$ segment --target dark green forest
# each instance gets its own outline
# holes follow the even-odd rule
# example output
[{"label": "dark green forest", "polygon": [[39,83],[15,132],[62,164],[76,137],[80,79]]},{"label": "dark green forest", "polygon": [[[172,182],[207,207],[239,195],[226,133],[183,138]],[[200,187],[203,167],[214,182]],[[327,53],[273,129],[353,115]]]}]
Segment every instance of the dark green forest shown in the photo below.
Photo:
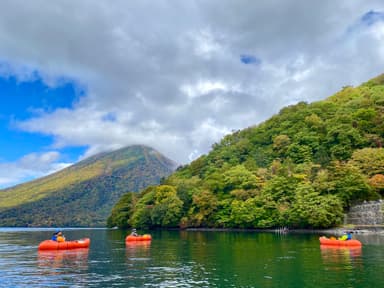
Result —
[{"label": "dark green forest", "polygon": [[162,227],[253,228],[270,228],[284,226],[295,228],[324,228],[337,226],[342,223],[344,214],[350,206],[365,200],[380,199],[384,194],[384,124],[384,74],[356,87],[348,86],[327,99],[309,104],[304,102],[283,108],[280,112],[261,124],[238,131],[224,137],[220,142],[213,145],[211,151],[187,165],[178,168],[177,171],[162,181],[160,185],[147,187],[139,193],[127,192],[114,207],[108,219],[108,226],[153,228]]}]

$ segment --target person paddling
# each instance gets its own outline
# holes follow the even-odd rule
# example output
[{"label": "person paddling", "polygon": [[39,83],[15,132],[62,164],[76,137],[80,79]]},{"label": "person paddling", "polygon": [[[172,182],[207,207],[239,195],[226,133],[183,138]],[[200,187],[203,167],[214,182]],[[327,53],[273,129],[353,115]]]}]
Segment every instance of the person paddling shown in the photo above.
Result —
[{"label": "person paddling", "polygon": [[133,236],[139,236],[137,233],[136,229],[132,229],[132,231],[130,235]]},{"label": "person paddling", "polygon": [[347,231],[349,232],[344,233],[341,237],[338,238],[338,240],[347,241],[347,240],[351,240],[352,238],[351,232]]},{"label": "person paddling", "polygon": [[63,242],[65,241],[65,237],[62,232],[61,230],[57,230],[53,235],[51,239],[51,240],[59,242]]}]

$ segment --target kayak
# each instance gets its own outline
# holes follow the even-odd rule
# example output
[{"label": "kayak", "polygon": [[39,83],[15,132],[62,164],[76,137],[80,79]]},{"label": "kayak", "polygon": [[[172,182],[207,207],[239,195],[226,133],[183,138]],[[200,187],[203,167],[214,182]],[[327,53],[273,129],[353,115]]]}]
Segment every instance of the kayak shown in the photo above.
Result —
[{"label": "kayak", "polygon": [[128,235],[125,239],[126,242],[135,241],[151,241],[151,239],[152,239],[150,234],[146,234],[138,236]]},{"label": "kayak", "polygon": [[38,247],[38,250],[64,250],[82,248],[88,248],[90,244],[90,239],[88,238],[78,239],[80,240],[69,241],[59,242],[52,240],[45,240],[40,243]]},{"label": "kayak", "polygon": [[358,247],[362,246],[362,243],[360,241],[353,239],[349,240],[345,240],[331,239],[324,236],[323,236],[319,238],[320,244],[322,245],[343,246],[347,246],[352,247],[350,246]]}]

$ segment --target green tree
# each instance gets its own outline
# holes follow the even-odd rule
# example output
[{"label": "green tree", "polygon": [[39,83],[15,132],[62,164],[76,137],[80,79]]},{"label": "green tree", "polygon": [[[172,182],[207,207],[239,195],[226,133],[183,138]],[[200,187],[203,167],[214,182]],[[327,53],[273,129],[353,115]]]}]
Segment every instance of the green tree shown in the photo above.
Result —
[{"label": "green tree", "polygon": [[362,146],[364,142],[364,138],[360,135],[359,131],[354,128],[350,125],[342,124],[336,124],[335,126],[331,126],[327,135],[327,143],[330,148],[330,152],[334,159],[343,160],[347,160],[352,156],[353,150]]},{"label": "green tree", "polygon": [[312,155],[313,155],[311,147],[307,145],[301,145],[297,143],[292,143],[289,147],[287,153],[288,157],[292,159],[294,163],[298,164],[301,163],[312,162]]},{"label": "green tree", "polygon": [[111,228],[116,226],[120,228],[124,228],[129,227],[129,223],[128,222],[131,214],[132,214],[135,204],[136,199],[135,194],[137,193],[130,192],[125,194],[119,199],[119,200],[113,208],[111,213],[107,220],[107,227]]},{"label": "green tree", "polygon": [[359,169],[349,164],[343,164],[339,162],[334,162],[332,166],[329,167],[331,172],[329,179],[328,191],[336,195],[342,199],[344,207],[350,207],[354,202],[363,200],[367,199],[377,199],[377,194],[373,190],[369,184],[367,178],[362,175]]},{"label": "green tree", "polygon": [[326,195],[322,196],[314,190],[310,183],[306,182],[298,183],[295,193],[296,196],[289,213],[289,224],[295,227],[308,228],[308,227],[319,228],[328,228],[340,224],[343,218],[343,210],[342,203],[338,197],[334,195]]},{"label": "green tree", "polygon": [[224,180],[223,173],[219,172],[220,171],[216,171],[207,176],[204,182],[204,187],[209,190],[217,194],[224,191],[225,185]]},{"label": "green tree", "polygon": [[273,141],[273,148],[276,153],[277,153],[278,157],[285,157],[286,151],[287,153],[288,148],[291,143],[291,141],[290,137],[284,134],[282,134],[277,136],[276,136]]},{"label": "green tree", "polygon": [[151,221],[153,226],[170,227],[176,227],[179,223],[181,217],[182,211],[183,203],[177,195],[176,189],[172,186],[166,185],[160,185],[155,188],[154,195],[154,205],[151,211]]},{"label": "green tree", "polygon": [[231,204],[231,221],[234,225],[235,227],[246,228],[251,228],[255,226],[255,217],[254,212],[256,209],[252,199],[247,199],[246,201],[238,200],[235,199]]},{"label": "green tree", "polygon": [[129,222],[130,226],[134,227],[143,228],[148,228],[152,227],[151,214],[155,201],[154,199],[155,191],[154,187],[149,187],[143,192],[145,193],[141,193],[140,198],[136,204],[135,210],[129,220]]},{"label": "green tree", "polygon": [[278,202],[274,201],[272,197],[264,191],[261,195],[253,198],[254,207],[255,207],[253,212],[255,220],[254,228],[270,228],[279,226],[283,223],[282,221],[280,212],[278,208],[279,206]]},{"label": "green tree", "polygon": [[217,209],[219,205],[219,202],[217,198],[213,193],[208,190],[202,190],[193,195],[193,201],[189,213],[189,218],[191,225],[195,227],[206,226],[211,227],[215,225],[215,221],[214,220]]},{"label": "green tree", "polygon": [[183,209],[182,207],[183,214],[186,214],[188,210],[189,210],[192,203],[192,195],[196,193],[200,188],[203,184],[200,178],[196,176],[186,179],[182,178],[180,179],[175,177],[173,177],[177,179],[172,181],[172,185],[176,188],[178,197],[183,203]]},{"label": "green tree", "polygon": [[312,114],[309,116],[305,117],[305,122],[309,127],[314,129],[318,131],[322,131],[320,130],[324,129],[324,124],[321,118],[316,114]]},{"label": "green tree", "polygon": [[354,151],[351,159],[349,163],[354,166],[360,169],[361,172],[369,177],[371,177],[376,174],[384,174],[384,148],[365,148]]},{"label": "green tree", "polygon": [[259,187],[261,181],[256,175],[249,171],[242,165],[237,165],[227,171],[223,174],[224,188],[225,191],[230,191],[234,189],[254,189]]},{"label": "green tree", "polygon": [[272,179],[268,181],[263,189],[263,194],[267,195],[271,195],[270,196],[273,202],[291,202],[294,196],[295,187],[296,187],[298,181],[297,179],[293,177],[280,176],[276,176],[272,178]]},{"label": "green tree", "polygon": [[362,130],[366,132],[372,131],[375,126],[375,122],[373,120],[377,117],[377,113],[375,109],[371,108],[361,108],[359,109],[353,113],[352,117],[356,123],[357,127]]}]

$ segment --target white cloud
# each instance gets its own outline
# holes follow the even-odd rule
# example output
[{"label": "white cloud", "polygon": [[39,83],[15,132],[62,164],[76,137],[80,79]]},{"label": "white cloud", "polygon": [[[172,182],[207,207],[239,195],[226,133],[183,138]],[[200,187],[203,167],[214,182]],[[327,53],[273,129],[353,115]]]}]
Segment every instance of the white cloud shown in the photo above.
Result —
[{"label": "white cloud", "polygon": [[215,39],[215,37],[212,32],[206,30],[202,30],[191,34],[191,38],[195,43],[194,50],[196,55],[203,58],[208,59],[210,59],[214,54],[219,53],[223,48],[220,44],[218,40]]},{"label": "white cloud", "polygon": [[[25,80],[37,70],[50,86],[63,77],[74,79],[86,87],[87,95],[70,109],[61,109],[47,113],[43,111],[34,118],[16,122],[20,130],[54,136],[54,148],[86,144],[90,148],[84,156],[132,144],[144,144],[151,146],[180,163],[185,163],[202,153],[207,153],[213,143],[219,141],[226,133],[256,124],[268,118],[284,106],[301,101],[315,101],[329,96],[346,85],[356,85],[383,72],[384,62],[383,18],[375,16],[373,26],[361,20],[368,11],[384,12],[384,3],[380,1],[325,1],[311,2],[303,0],[273,1],[157,1],[114,1],[113,6],[107,1],[25,1],[0,2],[0,60],[10,64],[0,71],[1,75],[14,74]],[[248,55],[257,60],[257,65],[245,65],[241,55]]]},{"label": "white cloud", "polygon": [[71,165],[72,163],[57,162],[60,156],[58,152],[54,151],[50,151],[43,153],[33,153],[26,155],[19,159],[15,162],[9,163],[0,163],[0,175],[2,175],[0,178],[0,188],[7,187],[26,181],[45,176],[65,168]]},{"label": "white cloud", "polygon": [[229,90],[225,83],[219,81],[215,81],[203,80],[205,81],[199,81],[197,84],[193,85],[182,85],[180,89],[182,93],[186,94],[188,97],[193,98],[203,96],[209,93],[214,92],[226,92]]}]

